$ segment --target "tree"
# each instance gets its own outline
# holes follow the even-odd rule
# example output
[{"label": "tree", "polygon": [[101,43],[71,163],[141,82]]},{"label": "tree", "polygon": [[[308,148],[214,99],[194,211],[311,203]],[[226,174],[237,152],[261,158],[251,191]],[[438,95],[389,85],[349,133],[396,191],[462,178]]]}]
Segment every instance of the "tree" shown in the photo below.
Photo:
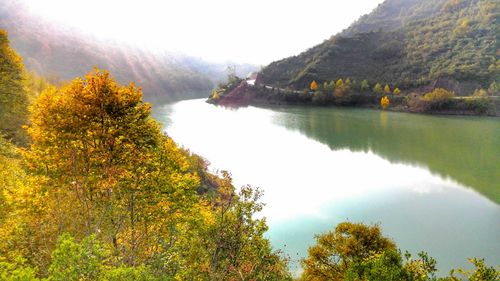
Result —
[{"label": "tree", "polygon": [[382,87],[378,82],[374,87],[373,89],[374,93],[379,94],[377,95],[381,95],[383,92]]},{"label": "tree", "polygon": [[409,275],[403,265],[403,260],[399,252],[395,250],[389,250],[384,252],[375,254],[359,262],[353,263],[349,268],[345,275],[345,280],[350,281],[377,281],[408,280]]},{"label": "tree", "polygon": [[391,94],[391,90],[389,86],[389,85],[386,84],[384,88],[384,93],[387,95]]},{"label": "tree", "polygon": [[367,91],[369,88],[370,87],[368,82],[367,80],[363,80],[361,83],[361,91]]},{"label": "tree", "polygon": [[454,92],[449,91],[443,88],[435,88],[430,92],[426,93],[421,99],[425,104],[425,106],[427,110],[434,109],[439,109],[445,106],[450,103],[454,96]]},{"label": "tree", "polygon": [[[484,264],[484,259],[473,258],[468,261],[473,264],[475,268],[474,270],[463,270],[465,269],[452,270],[449,277],[444,280],[448,281],[456,281],[465,280],[476,281],[495,281],[500,279],[500,269],[496,269],[493,267],[489,267]],[[456,277],[454,272],[458,272],[463,277]]]},{"label": "tree", "polygon": [[386,251],[395,249],[395,245],[390,239],[383,237],[379,226],[367,226],[363,224],[357,223],[344,222],[337,225],[334,231],[328,232],[324,234],[316,236],[316,244],[308,249],[308,257],[301,261],[304,271],[302,277],[303,280],[343,280],[346,272],[350,266],[354,263],[360,262],[372,255]]},{"label": "tree", "polygon": [[328,90],[334,91],[332,90],[334,90],[336,85],[335,81],[332,80],[332,82],[331,80],[328,86]]},{"label": "tree", "polygon": [[495,81],[493,81],[490,85],[488,89],[488,93],[493,96],[496,96],[500,94],[500,84]]},{"label": "tree", "polygon": [[318,89],[318,85],[316,81],[314,79],[310,84],[310,90],[316,91]]},{"label": "tree", "polygon": [[340,89],[343,90],[344,88],[344,83],[342,79],[338,79],[336,82],[336,89]]},{"label": "tree", "polygon": [[396,87],[393,92],[394,95],[399,95],[401,93],[400,89]]},{"label": "tree", "polygon": [[347,88],[351,87],[351,83],[352,83],[350,79],[351,78],[347,78],[345,82],[345,87]]},{"label": "tree", "polygon": [[0,134],[4,134],[7,139],[11,139],[16,143],[23,144],[27,142],[26,136],[24,130],[20,127],[27,122],[28,104],[29,99],[26,84],[26,75],[21,58],[10,46],[6,31],[0,29],[0,115]]},{"label": "tree", "polygon": [[[157,252],[148,249],[166,239],[171,239],[179,233],[178,227],[191,218],[191,208],[196,202],[196,189],[199,184],[198,176],[188,171],[189,165],[183,153],[170,138],[164,136],[158,124],[150,116],[150,104],[142,103],[142,92],[132,84],[125,86],[118,85],[107,72],[96,69],[82,79],[78,78],[61,88],[52,87],[42,93],[31,109],[29,133],[33,140],[30,151],[25,154],[30,170],[45,179],[43,185],[45,190],[49,190],[43,203],[45,212],[38,217],[38,224],[45,225],[51,242],[40,243],[40,249],[32,249],[38,252],[49,253],[59,235],[66,231],[78,238],[92,234],[104,241],[113,245],[114,253],[130,265],[146,260]],[[45,264],[36,264],[40,268],[45,268]]]},{"label": "tree", "polygon": [[381,98],[380,102],[382,109],[386,109],[389,106],[390,102],[388,97],[386,96],[385,96]]},{"label": "tree", "polygon": [[476,89],[473,94],[472,96],[477,97],[487,97],[489,96],[487,91],[483,89]]}]

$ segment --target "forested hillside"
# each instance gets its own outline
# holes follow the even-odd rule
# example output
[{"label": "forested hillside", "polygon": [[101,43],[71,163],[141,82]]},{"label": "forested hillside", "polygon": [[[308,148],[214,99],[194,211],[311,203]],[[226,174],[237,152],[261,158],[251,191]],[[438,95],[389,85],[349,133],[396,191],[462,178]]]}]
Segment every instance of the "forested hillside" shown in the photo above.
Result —
[{"label": "forested hillside", "polygon": [[492,82],[499,80],[500,63],[498,59],[499,49],[498,43],[500,11],[498,1],[490,0],[387,0],[370,14],[362,17],[343,32],[304,52],[299,55],[274,62],[260,72],[259,81],[265,85],[290,86],[297,88],[305,88],[314,80],[321,82],[347,78],[358,81],[367,80],[372,88],[376,83],[387,84],[392,88],[415,89],[424,86],[443,87],[453,91],[458,95],[470,95],[475,89],[482,88],[487,89]]}]

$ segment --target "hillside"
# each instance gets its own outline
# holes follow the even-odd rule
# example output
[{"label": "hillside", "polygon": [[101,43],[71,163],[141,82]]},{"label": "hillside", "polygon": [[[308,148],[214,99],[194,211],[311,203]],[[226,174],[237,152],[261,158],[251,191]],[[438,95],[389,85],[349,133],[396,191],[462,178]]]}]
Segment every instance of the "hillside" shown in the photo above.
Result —
[{"label": "hillside", "polygon": [[[30,13],[22,3],[9,0],[0,0],[0,28],[7,30],[12,47],[22,56],[27,69],[56,80],[69,80],[76,76],[81,76],[96,66],[111,71],[119,82],[124,83],[133,81],[144,90],[145,98],[149,101],[162,101],[187,97],[201,97],[211,90],[216,83],[225,78],[227,65],[223,63],[209,63],[199,58],[165,52],[152,53],[135,47],[125,45],[118,42],[97,40],[79,30],[56,25]],[[255,70],[256,66],[246,65],[236,65],[240,75],[245,75]]]},{"label": "hillside", "polygon": [[494,81],[499,79],[500,67],[498,57],[500,50],[498,45],[499,23],[499,5],[497,1],[489,0],[387,0],[371,13],[362,17],[341,33],[298,55],[274,62],[260,72],[258,82],[263,84],[284,87],[290,86],[297,89],[305,88],[313,80],[320,82],[349,78],[358,81],[367,80],[372,87],[375,83],[389,84],[391,88],[398,87],[402,89],[416,89],[427,86],[448,88],[459,95],[470,95],[477,88],[487,88]]}]

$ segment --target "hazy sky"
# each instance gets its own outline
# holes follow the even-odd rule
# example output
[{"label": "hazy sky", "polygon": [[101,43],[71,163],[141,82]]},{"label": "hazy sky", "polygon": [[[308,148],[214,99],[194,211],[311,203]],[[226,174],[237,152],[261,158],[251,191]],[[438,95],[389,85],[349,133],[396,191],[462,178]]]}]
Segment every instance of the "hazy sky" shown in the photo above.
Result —
[{"label": "hazy sky", "polygon": [[61,23],[80,28],[86,32],[104,38],[122,40],[139,46],[157,50],[163,49],[201,57],[213,61],[226,61],[245,62],[257,64],[266,64],[274,60],[297,54],[319,43],[345,28],[356,19],[374,9],[383,0],[254,0],[250,1],[230,0],[171,0],[165,1],[135,0],[24,0],[32,12]]}]

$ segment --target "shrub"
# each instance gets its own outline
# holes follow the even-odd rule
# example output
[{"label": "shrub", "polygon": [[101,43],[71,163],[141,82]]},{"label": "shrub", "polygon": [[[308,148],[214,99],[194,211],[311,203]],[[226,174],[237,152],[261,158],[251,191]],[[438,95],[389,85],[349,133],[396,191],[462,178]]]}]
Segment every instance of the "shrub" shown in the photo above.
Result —
[{"label": "shrub", "polygon": [[437,109],[441,109],[448,105],[455,95],[453,94],[455,93],[442,88],[436,88],[430,92],[426,93],[421,99],[425,102],[425,106],[426,110]]}]

